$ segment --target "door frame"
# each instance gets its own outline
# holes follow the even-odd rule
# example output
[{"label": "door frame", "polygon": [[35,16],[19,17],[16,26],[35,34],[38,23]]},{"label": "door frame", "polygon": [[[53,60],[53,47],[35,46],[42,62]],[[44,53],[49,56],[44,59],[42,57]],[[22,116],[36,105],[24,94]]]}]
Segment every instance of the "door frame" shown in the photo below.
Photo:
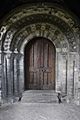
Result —
[{"label": "door frame", "polygon": [[56,90],[56,48],[52,40],[49,39],[43,36],[38,36],[38,37],[34,37],[27,42],[27,44],[25,44],[24,51],[24,91],[29,89],[25,88],[28,86],[25,85],[26,81],[25,83],[26,79],[25,73],[26,75],[25,70],[26,72],[25,64],[26,60],[25,62],[25,50],[29,42],[33,41],[34,39],[35,38],[42,38],[47,40],[51,42],[52,45],[53,43],[55,53],[54,57],[55,55],[55,60],[54,67],[55,65],[54,72],[54,89],[52,90]]}]

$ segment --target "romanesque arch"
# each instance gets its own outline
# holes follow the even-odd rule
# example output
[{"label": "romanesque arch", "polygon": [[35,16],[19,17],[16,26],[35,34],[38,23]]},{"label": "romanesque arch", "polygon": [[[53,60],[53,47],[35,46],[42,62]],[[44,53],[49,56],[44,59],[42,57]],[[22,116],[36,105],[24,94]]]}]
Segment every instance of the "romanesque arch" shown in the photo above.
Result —
[{"label": "romanesque arch", "polygon": [[20,7],[15,10],[14,10],[4,19],[2,25],[1,23],[0,36],[0,52],[1,58],[0,62],[1,70],[1,78],[0,76],[1,85],[2,101],[5,102],[6,100],[11,101],[15,100],[24,90],[24,49],[26,45],[29,41],[35,37],[44,37],[52,41],[55,46],[56,50],[56,91],[61,91],[66,94],[70,97],[74,96],[74,98],[77,94],[79,81],[79,52],[80,36],[79,38],[80,30],[79,26],[80,27],[78,23],[77,18],[74,17],[61,7],[54,4],[36,4],[31,5],[27,5]]}]

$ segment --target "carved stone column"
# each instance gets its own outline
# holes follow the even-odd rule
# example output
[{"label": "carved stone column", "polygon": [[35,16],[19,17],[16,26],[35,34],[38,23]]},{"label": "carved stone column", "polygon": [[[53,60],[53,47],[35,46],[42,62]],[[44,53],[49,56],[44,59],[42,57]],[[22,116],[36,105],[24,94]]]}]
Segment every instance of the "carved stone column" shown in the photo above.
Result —
[{"label": "carved stone column", "polygon": [[13,93],[12,95],[13,91],[12,90],[12,81],[13,83],[11,76],[12,68],[11,70],[11,65],[12,53],[10,52],[11,53],[7,53],[6,56],[6,62],[5,60],[6,68],[5,66],[6,72],[5,70],[6,78],[6,91],[7,97],[9,102],[12,102]]},{"label": "carved stone column", "polygon": [[22,95],[24,84],[23,86],[24,81],[24,77],[23,72],[24,74],[23,63],[23,58],[22,54],[16,51],[14,51],[14,64],[13,62],[14,66],[14,79],[13,84],[14,88],[14,92],[15,100],[17,96],[18,97]]},{"label": "carved stone column", "polygon": [[11,86],[12,92],[12,96],[13,102],[15,100],[14,87],[14,59],[15,55],[12,51],[11,57],[10,66],[11,78]]},{"label": "carved stone column", "polygon": [[20,94],[23,93],[24,89],[24,55],[20,53],[19,62],[19,92]]},{"label": "carved stone column", "polygon": [[68,84],[67,82],[68,86],[67,90],[68,94],[68,102],[70,102],[75,99],[76,94],[77,96],[78,90],[78,73],[79,67],[78,69],[79,62],[79,58],[77,53],[71,52],[73,53],[69,53],[68,56],[68,79],[67,77],[68,81]]},{"label": "carved stone column", "polygon": [[11,74],[10,67],[10,63],[11,53],[6,53],[2,52],[1,56],[1,60],[2,68],[1,66],[2,74],[1,79],[2,79],[1,83],[2,93],[2,97],[3,103],[10,101],[11,101],[12,97],[11,99],[12,95],[11,84],[11,76],[10,72]]},{"label": "carved stone column", "polygon": [[3,51],[1,54],[1,91],[2,89],[1,94],[2,102],[5,103],[6,99],[6,84],[5,71],[5,55]]},{"label": "carved stone column", "polygon": [[76,52],[74,56],[75,56],[74,62],[75,60],[74,67],[74,102],[76,102],[76,104],[79,104],[79,98],[80,100],[79,95],[79,86],[80,88],[79,79],[79,54],[77,53]]},{"label": "carved stone column", "polygon": [[14,64],[13,62],[14,68],[14,79],[13,83],[14,87],[14,96],[17,97],[18,95],[18,89],[19,85],[18,82],[19,84],[18,75],[18,71],[19,73],[18,69],[18,65],[17,61],[18,57],[18,53],[16,52],[14,52]]},{"label": "carved stone column", "polygon": [[18,68],[20,68],[19,64],[20,58],[20,56],[17,50],[15,50],[13,54],[14,58],[13,56],[13,64],[12,62],[13,70],[13,102],[14,102],[18,99],[16,98],[20,96],[19,95],[20,89],[19,91],[20,85],[20,78],[19,80],[20,69]]}]

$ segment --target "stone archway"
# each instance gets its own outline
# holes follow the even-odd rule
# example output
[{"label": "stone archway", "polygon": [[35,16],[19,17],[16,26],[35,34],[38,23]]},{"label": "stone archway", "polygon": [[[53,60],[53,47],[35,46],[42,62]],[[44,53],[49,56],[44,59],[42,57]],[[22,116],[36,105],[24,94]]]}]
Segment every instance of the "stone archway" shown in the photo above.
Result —
[{"label": "stone archway", "polygon": [[56,50],[56,85],[55,90],[57,91],[61,91],[71,97],[72,96],[76,96],[76,91],[78,90],[79,76],[79,56],[80,46],[79,48],[80,41],[79,43],[80,38],[79,36],[80,32],[79,25],[76,19],[65,10],[62,8],[53,4],[38,4],[34,5],[35,4],[28,6],[23,6],[19,9],[12,11],[10,15],[4,20],[1,26],[0,33],[0,48],[1,62],[0,66],[1,70],[1,81],[2,89],[1,87],[2,93],[2,99],[3,101],[8,100],[10,101],[14,99],[20,95],[24,90],[24,49],[29,40],[34,38],[35,37],[44,37],[52,41],[55,46]]}]

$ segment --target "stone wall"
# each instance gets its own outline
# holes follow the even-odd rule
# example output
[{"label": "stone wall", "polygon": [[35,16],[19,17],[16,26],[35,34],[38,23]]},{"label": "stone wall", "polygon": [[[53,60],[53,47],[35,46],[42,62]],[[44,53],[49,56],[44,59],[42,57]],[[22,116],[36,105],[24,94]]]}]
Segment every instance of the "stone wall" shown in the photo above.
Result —
[{"label": "stone wall", "polygon": [[23,6],[22,8],[14,10],[7,18],[3,20],[0,31],[0,82],[0,87],[1,93],[0,102],[2,98],[2,103],[9,102],[15,102],[19,96],[23,93],[24,89],[24,51],[25,47],[29,41],[35,37],[44,37],[48,39],[55,45],[56,51],[56,66],[55,64],[56,73],[55,77],[56,81],[56,91],[61,91],[62,93],[67,95],[68,101],[72,100],[77,101],[79,98],[80,80],[80,74],[79,76],[80,68],[80,54],[79,56],[80,48],[80,36],[79,38],[80,31],[80,27],[76,19],[66,11],[63,9],[53,4],[53,5],[44,4],[40,5],[38,4],[36,5],[31,5],[28,7]]}]

